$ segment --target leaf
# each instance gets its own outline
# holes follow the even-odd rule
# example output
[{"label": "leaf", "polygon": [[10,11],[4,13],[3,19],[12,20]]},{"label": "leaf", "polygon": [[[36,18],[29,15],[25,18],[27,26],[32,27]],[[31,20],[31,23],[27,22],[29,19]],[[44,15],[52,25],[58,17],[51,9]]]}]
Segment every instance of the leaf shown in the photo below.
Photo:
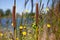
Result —
[{"label": "leaf", "polygon": [[40,0],[40,6],[41,8],[42,1],[43,0]]},{"label": "leaf", "polygon": [[31,9],[32,7],[31,12],[32,14],[33,10],[33,0],[31,0]]},{"label": "leaf", "polygon": [[44,4],[42,4],[42,6],[41,11],[44,7]]},{"label": "leaf", "polygon": [[48,5],[50,0],[47,1],[47,7]]},{"label": "leaf", "polygon": [[29,0],[25,0],[25,8],[27,4]]}]

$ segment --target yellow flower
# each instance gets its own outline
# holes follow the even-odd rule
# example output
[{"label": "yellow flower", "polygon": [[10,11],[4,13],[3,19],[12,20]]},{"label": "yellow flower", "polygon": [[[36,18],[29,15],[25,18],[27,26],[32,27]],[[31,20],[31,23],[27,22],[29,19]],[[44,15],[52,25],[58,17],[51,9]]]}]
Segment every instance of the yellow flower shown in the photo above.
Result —
[{"label": "yellow flower", "polygon": [[23,29],[23,26],[18,27],[21,29]]},{"label": "yellow flower", "polygon": [[19,40],[19,38],[16,38],[16,40]]},{"label": "yellow flower", "polygon": [[11,25],[13,26],[13,22]]},{"label": "yellow flower", "polygon": [[25,25],[24,28],[26,28]]},{"label": "yellow flower", "polygon": [[29,12],[29,10],[25,10],[25,12]]},{"label": "yellow flower", "polygon": [[46,26],[50,28],[52,26],[50,24],[46,24],[48,25]]},{"label": "yellow flower", "polygon": [[25,31],[21,33],[24,35],[24,37],[27,33]]},{"label": "yellow flower", "polygon": [[46,7],[46,11],[49,11],[48,7],[47,9]]},{"label": "yellow flower", "polygon": [[4,34],[0,33],[0,37],[4,36],[2,35]]}]

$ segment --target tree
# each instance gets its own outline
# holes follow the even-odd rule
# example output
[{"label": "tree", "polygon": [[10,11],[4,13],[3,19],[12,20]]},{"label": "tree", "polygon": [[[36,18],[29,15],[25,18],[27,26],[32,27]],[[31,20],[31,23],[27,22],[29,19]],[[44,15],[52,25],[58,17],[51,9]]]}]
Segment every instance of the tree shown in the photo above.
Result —
[{"label": "tree", "polygon": [[11,14],[10,8],[9,10],[8,8],[5,12],[5,15],[8,16]]},{"label": "tree", "polygon": [[0,9],[0,18],[4,16],[4,13],[2,9]]}]

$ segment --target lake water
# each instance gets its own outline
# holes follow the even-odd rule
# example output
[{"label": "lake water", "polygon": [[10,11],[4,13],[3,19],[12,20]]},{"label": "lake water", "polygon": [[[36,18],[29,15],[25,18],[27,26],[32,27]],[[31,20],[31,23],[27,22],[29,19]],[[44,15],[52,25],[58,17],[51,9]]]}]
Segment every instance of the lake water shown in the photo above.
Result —
[{"label": "lake water", "polygon": [[[9,27],[13,26],[11,25],[12,23],[12,18],[2,18],[1,21],[1,25],[2,27],[6,27],[6,23],[8,26]],[[16,21],[16,26],[19,27],[21,22],[21,18],[17,18]],[[31,21],[28,17],[27,20],[26,18],[27,24],[31,24],[32,19]],[[22,21],[23,25],[24,23],[24,18]],[[7,23],[8,21],[8,25]]]},{"label": "lake water", "polygon": [[[2,28],[3,27],[7,26],[5,25],[7,24],[9,28],[10,25],[11,27],[12,19],[13,18],[10,18],[6,19],[8,18],[2,18],[1,21]],[[18,25],[19,27],[20,22],[20,18],[17,18],[16,22]],[[7,23],[8,22],[8,25]]]}]

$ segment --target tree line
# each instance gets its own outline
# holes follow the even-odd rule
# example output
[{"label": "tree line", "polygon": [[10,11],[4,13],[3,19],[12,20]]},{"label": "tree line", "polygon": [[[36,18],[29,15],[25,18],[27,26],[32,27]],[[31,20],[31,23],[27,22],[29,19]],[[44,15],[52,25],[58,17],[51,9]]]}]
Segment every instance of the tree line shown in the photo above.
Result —
[{"label": "tree line", "polygon": [[8,9],[5,11],[2,10],[4,9],[0,9],[0,18],[3,17],[11,15],[12,13],[10,9]]}]

